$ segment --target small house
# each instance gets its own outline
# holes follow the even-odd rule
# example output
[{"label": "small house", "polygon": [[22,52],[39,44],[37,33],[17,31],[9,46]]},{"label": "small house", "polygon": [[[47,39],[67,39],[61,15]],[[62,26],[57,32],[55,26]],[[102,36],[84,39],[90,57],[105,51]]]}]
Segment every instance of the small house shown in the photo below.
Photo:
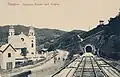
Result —
[{"label": "small house", "polygon": [[0,47],[0,65],[1,69],[10,70],[8,69],[13,69],[15,66],[15,53],[16,51],[14,47],[10,44],[6,44]]}]

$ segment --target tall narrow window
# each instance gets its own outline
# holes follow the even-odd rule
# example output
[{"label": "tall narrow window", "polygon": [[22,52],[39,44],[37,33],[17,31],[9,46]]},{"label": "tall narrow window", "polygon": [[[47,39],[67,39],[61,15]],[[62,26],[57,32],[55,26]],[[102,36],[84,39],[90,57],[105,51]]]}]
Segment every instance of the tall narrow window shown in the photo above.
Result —
[{"label": "tall narrow window", "polygon": [[34,47],[33,43],[32,42],[31,47]]},{"label": "tall narrow window", "polygon": [[33,36],[33,33],[32,34]]},{"label": "tall narrow window", "polygon": [[11,57],[11,53],[8,53],[8,57]]}]

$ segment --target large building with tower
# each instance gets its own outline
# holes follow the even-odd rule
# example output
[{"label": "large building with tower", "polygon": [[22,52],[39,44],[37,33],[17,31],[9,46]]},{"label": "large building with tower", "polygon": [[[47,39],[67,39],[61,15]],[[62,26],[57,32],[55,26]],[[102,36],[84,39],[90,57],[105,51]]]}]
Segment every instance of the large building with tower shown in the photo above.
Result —
[{"label": "large building with tower", "polygon": [[13,26],[10,26],[9,30],[8,43],[12,45],[17,51],[15,54],[15,57],[16,61],[24,61],[23,58],[24,60],[24,56],[22,56],[22,52],[23,53],[25,52],[21,50],[25,49],[25,51],[27,51],[26,59],[27,58],[29,60],[34,60],[36,53],[36,42],[35,38],[36,40],[34,28],[31,26],[30,25],[29,32],[26,36],[22,31],[19,35],[15,35],[15,30]]}]

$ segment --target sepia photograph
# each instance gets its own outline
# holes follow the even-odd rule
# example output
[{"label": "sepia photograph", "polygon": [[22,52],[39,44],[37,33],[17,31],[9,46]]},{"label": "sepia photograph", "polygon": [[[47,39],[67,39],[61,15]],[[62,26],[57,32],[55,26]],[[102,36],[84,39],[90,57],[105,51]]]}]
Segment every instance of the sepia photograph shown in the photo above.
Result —
[{"label": "sepia photograph", "polygon": [[120,0],[0,0],[0,77],[120,77],[120,48],[119,50],[120,44]]}]

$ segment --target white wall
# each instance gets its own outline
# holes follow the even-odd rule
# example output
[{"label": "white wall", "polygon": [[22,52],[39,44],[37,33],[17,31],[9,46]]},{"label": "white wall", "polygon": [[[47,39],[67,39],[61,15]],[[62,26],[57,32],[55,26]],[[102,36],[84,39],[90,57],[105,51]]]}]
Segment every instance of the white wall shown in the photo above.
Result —
[{"label": "white wall", "polygon": [[[1,68],[3,69],[7,69],[7,62],[12,62],[13,66],[14,69],[15,65],[15,51],[9,46],[5,52],[3,53],[2,60]],[[11,53],[11,57],[8,57],[8,53]]]},{"label": "white wall", "polygon": [[[27,36],[23,34],[19,34],[21,35],[15,35],[10,37],[9,42],[9,43],[13,45],[14,48],[22,48],[26,47],[29,53],[28,53],[26,57],[29,58],[33,59],[31,58],[35,57],[36,47],[36,37],[34,36]],[[21,58],[22,56],[18,53],[22,51],[18,50],[16,54],[16,58]],[[21,41],[21,38],[24,38],[24,41]],[[31,47],[31,46],[32,42],[34,47]],[[34,54],[32,54],[30,53],[34,52]],[[33,39],[33,43],[32,41]]]}]

